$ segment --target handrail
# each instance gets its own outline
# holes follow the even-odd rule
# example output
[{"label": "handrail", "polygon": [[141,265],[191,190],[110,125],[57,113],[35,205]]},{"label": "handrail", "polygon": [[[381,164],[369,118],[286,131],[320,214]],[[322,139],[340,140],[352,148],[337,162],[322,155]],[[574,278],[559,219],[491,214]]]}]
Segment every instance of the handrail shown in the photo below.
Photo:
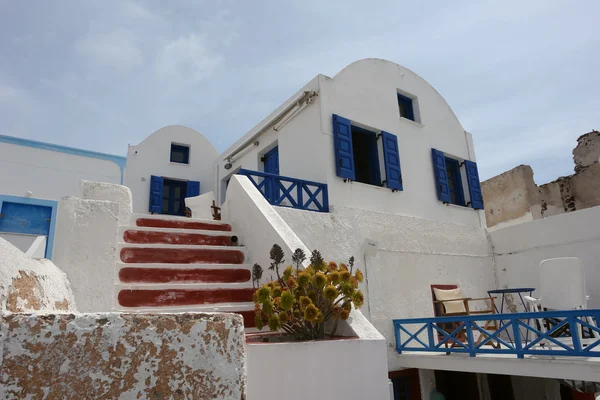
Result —
[{"label": "handrail", "polygon": [[[430,317],[393,320],[396,343],[396,351],[400,354],[411,351],[445,353],[468,353],[472,358],[478,354],[513,354],[520,358],[530,355],[600,357],[600,309],[572,310],[460,316]],[[577,333],[569,336],[567,340],[557,337],[558,333],[568,330]],[[501,327],[494,323],[495,329],[486,328],[487,324],[482,325],[477,323],[489,323],[503,321]],[[503,332],[512,335],[515,340],[507,339]],[[578,334],[583,331],[589,337],[583,338]],[[524,334],[532,334],[532,340],[521,338],[528,337]],[[547,332],[541,327],[548,323],[549,327]],[[475,341],[475,333],[479,337]]]},{"label": "handrail", "polygon": [[[278,206],[286,206],[304,210],[324,212],[329,212],[328,190],[327,184],[263,172],[241,169],[237,174],[247,176],[254,185],[263,195],[270,204]],[[262,178],[262,181],[255,180],[254,177]],[[291,183],[286,187],[282,182]],[[282,204],[286,201],[289,201],[290,205]],[[304,199],[307,195],[307,200]]]}]

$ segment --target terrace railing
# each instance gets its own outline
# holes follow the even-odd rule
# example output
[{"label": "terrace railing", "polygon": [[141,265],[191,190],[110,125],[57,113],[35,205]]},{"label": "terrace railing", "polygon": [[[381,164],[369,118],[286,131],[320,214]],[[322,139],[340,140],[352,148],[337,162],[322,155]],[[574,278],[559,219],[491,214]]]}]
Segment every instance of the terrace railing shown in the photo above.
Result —
[{"label": "terrace railing", "polygon": [[285,206],[305,210],[324,212],[329,212],[328,190],[326,184],[262,172],[241,169],[237,174],[247,176],[250,180],[270,204],[277,206]]},{"label": "terrace railing", "polygon": [[[439,317],[393,320],[397,352],[468,353],[472,358],[478,354],[511,354],[523,359],[525,355],[569,356],[586,357],[600,357],[600,310],[578,310],[496,314],[449,317]],[[497,331],[482,329],[486,321],[504,321]],[[541,328],[542,324],[549,327],[545,333]]]}]

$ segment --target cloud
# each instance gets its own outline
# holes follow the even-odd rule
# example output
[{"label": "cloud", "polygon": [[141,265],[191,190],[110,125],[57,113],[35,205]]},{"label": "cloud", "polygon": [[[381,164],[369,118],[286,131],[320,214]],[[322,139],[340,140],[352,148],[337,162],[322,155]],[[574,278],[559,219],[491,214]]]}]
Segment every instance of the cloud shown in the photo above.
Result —
[{"label": "cloud", "polygon": [[87,61],[89,67],[96,68],[111,68],[121,72],[128,72],[143,65],[143,55],[141,49],[137,47],[135,37],[131,31],[122,28],[118,28],[109,32],[90,34],[76,43],[75,46],[77,53]]},{"label": "cloud", "polygon": [[123,16],[130,18],[150,21],[157,22],[164,22],[162,18],[156,14],[150,11],[149,9],[138,3],[133,1],[126,1],[121,4],[121,12]]},{"label": "cloud", "polygon": [[206,35],[192,34],[186,36],[182,36],[166,44],[162,50],[156,62],[156,66],[157,74],[162,78],[171,81],[176,84],[197,83],[210,77],[216,68],[223,63],[224,57],[220,54],[212,52],[207,45],[208,40]]}]

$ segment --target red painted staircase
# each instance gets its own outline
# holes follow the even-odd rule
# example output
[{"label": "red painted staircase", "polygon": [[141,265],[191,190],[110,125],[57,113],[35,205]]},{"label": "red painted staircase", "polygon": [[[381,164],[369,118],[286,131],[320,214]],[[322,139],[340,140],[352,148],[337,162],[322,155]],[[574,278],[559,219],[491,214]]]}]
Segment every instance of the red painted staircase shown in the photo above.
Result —
[{"label": "red painted staircase", "polygon": [[118,309],[124,311],[178,311],[235,312],[243,315],[246,328],[255,327],[252,294],[251,266],[247,264],[245,247],[237,245],[237,237],[228,223],[179,217],[133,214],[132,225],[120,227],[117,248],[118,261],[116,300]]}]

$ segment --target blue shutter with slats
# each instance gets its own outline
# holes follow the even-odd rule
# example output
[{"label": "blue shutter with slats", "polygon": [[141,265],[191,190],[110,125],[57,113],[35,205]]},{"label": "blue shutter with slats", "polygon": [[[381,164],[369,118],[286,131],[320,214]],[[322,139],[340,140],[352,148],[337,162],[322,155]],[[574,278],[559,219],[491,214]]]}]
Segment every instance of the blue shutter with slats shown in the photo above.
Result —
[{"label": "blue shutter with slats", "polygon": [[484,205],[478,172],[477,164],[471,161],[465,160],[465,165],[468,184],[471,201],[471,207],[475,209],[484,209]]},{"label": "blue shutter with slats", "polygon": [[433,166],[435,177],[436,188],[439,200],[445,203],[450,203],[451,201],[448,179],[446,168],[445,157],[444,153],[435,149],[432,149],[432,154]]},{"label": "blue shutter with slats", "polygon": [[157,176],[151,176],[150,185],[149,210],[149,212],[154,213],[161,213],[162,207],[162,196],[164,180],[163,177]]},{"label": "blue shutter with slats", "polygon": [[355,180],[355,172],[353,151],[351,125],[349,120],[340,116],[333,114],[334,147],[335,151],[336,172],[339,177]]},{"label": "blue shutter with slats", "polygon": [[384,131],[381,132],[382,138],[386,179],[386,184],[388,188],[402,191],[403,189],[401,173],[400,159],[398,145],[397,136]]},{"label": "blue shutter with slats", "polygon": [[200,193],[200,182],[196,181],[188,181],[187,183],[186,198],[198,196]]}]

